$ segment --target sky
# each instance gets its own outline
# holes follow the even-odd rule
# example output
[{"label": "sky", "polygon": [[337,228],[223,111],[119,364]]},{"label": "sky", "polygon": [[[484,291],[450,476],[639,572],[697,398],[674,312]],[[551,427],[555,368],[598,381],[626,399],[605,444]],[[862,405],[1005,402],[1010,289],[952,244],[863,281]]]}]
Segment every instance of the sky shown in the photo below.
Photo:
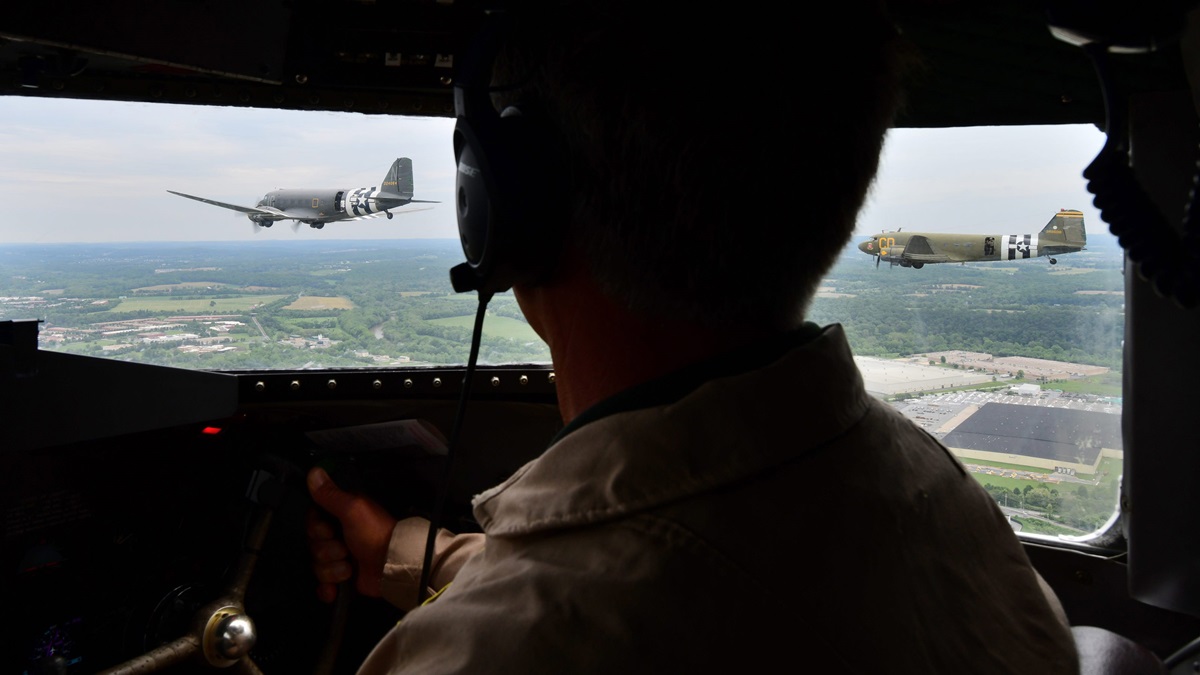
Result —
[{"label": "sky", "polygon": [[[457,238],[453,197],[455,169],[451,143],[453,119],[56,99],[0,96],[0,243],[312,239]],[[1007,234],[1037,232],[1059,208],[1083,209],[1090,237],[1107,233],[1079,175],[1103,145],[1103,135],[1092,126],[1015,127],[889,131],[878,177],[859,220],[858,235],[894,230]],[[393,160],[403,155],[414,160],[415,198],[442,202],[409,214],[328,225],[320,232],[303,225],[295,232],[286,221],[268,230],[255,227],[241,214],[166,193],[172,190],[251,207],[268,191],[278,188],[352,188],[378,186]]]}]

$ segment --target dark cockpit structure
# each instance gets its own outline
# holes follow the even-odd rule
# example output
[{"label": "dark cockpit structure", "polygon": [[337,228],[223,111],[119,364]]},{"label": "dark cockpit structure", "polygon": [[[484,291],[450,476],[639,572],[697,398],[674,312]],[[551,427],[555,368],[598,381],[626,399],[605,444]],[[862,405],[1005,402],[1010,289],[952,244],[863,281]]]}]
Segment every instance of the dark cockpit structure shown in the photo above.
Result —
[{"label": "dark cockpit structure", "polygon": [[[13,673],[202,672],[229,666],[248,673],[352,672],[396,617],[359,598],[328,606],[314,598],[303,530],[308,501],[303,473],[318,463],[353,488],[378,496],[394,513],[424,513],[434,507],[446,450],[422,430],[450,437],[465,369],[439,366],[279,371],[191,371],[39,349],[37,319],[0,321],[0,502],[3,512],[0,597],[12,613],[0,649],[0,670]],[[1196,256],[1180,254],[1200,245],[1197,224],[1179,224],[1196,176],[1200,17],[1188,3],[981,3],[903,1],[893,4],[897,23],[921,56],[897,128],[1092,124],[1119,138],[1137,186],[1166,229],[1149,239],[1123,196],[1104,196],[1127,244],[1122,434],[1125,450],[1119,509],[1103,530],[1086,538],[1022,536],[1027,554],[1061,600],[1079,641],[1085,672],[1192,672],[1200,656],[1200,494],[1200,449],[1193,420],[1200,393],[1194,378],[1200,319],[1195,300]],[[468,0],[333,0],[97,2],[49,1],[8,6],[0,15],[0,98],[86,99],[453,118],[455,69],[483,21],[485,3]],[[515,364],[483,367],[473,374],[471,405],[446,499],[446,518],[471,531],[469,499],[541,452],[560,427],[551,367]],[[723,106],[758,107],[761,92],[739,88],[735,77],[713,90]],[[1088,51],[1105,50],[1106,91]],[[805,96],[804,78],[783,74],[781,84]],[[737,67],[760,67],[749,55],[726,55]],[[821,29],[816,11],[796,31]]]}]

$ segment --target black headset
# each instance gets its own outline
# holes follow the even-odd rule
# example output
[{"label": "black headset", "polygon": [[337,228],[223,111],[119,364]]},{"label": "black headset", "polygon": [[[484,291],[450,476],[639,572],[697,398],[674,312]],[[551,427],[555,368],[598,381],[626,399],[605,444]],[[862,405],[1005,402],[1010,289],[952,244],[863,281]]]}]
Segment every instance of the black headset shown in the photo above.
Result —
[{"label": "black headset", "polygon": [[489,295],[507,290],[515,284],[536,284],[556,268],[566,213],[564,196],[566,167],[557,138],[535,107],[518,103],[497,114],[491,100],[492,66],[509,26],[510,19],[500,11],[488,13],[482,32],[462,59],[453,84],[457,123],[452,137],[457,166],[456,199],[459,234],[467,262],[451,268],[451,280],[456,293],[476,290]]}]

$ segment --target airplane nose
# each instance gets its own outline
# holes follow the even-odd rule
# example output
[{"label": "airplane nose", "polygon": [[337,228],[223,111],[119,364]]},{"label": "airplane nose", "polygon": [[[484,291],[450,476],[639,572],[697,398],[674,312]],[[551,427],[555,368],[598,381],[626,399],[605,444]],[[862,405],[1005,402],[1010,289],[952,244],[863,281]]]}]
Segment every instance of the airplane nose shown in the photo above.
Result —
[{"label": "airplane nose", "polygon": [[873,243],[870,241],[864,241],[858,245],[858,249],[862,252],[866,253],[870,251],[868,251],[868,246]]}]

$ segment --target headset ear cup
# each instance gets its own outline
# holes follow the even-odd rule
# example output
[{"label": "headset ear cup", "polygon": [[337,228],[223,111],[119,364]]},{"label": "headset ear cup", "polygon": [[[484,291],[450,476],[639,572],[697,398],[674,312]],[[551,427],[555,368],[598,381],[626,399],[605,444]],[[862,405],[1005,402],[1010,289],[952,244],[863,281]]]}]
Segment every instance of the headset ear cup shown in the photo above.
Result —
[{"label": "headset ear cup", "polygon": [[488,183],[489,172],[485,171],[484,163],[486,156],[478,153],[478,143],[469,123],[460,119],[454,131],[454,143],[457,168],[455,198],[460,238],[468,263],[477,268],[489,262],[488,248],[493,219],[491,193],[495,191]]},{"label": "headset ear cup", "polygon": [[544,280],[556,266],[566,214],[558,205],[564,201],[563,168],[557,146],[539,118],[513,105],[498,116],[478,121],[459,118],[454,134],[455,151],[458,162],[456,197],[460,237],[475,282],[468,284],[465,270],[452,276],[456,290],[506,291],[514,284],[533,284]]}]

